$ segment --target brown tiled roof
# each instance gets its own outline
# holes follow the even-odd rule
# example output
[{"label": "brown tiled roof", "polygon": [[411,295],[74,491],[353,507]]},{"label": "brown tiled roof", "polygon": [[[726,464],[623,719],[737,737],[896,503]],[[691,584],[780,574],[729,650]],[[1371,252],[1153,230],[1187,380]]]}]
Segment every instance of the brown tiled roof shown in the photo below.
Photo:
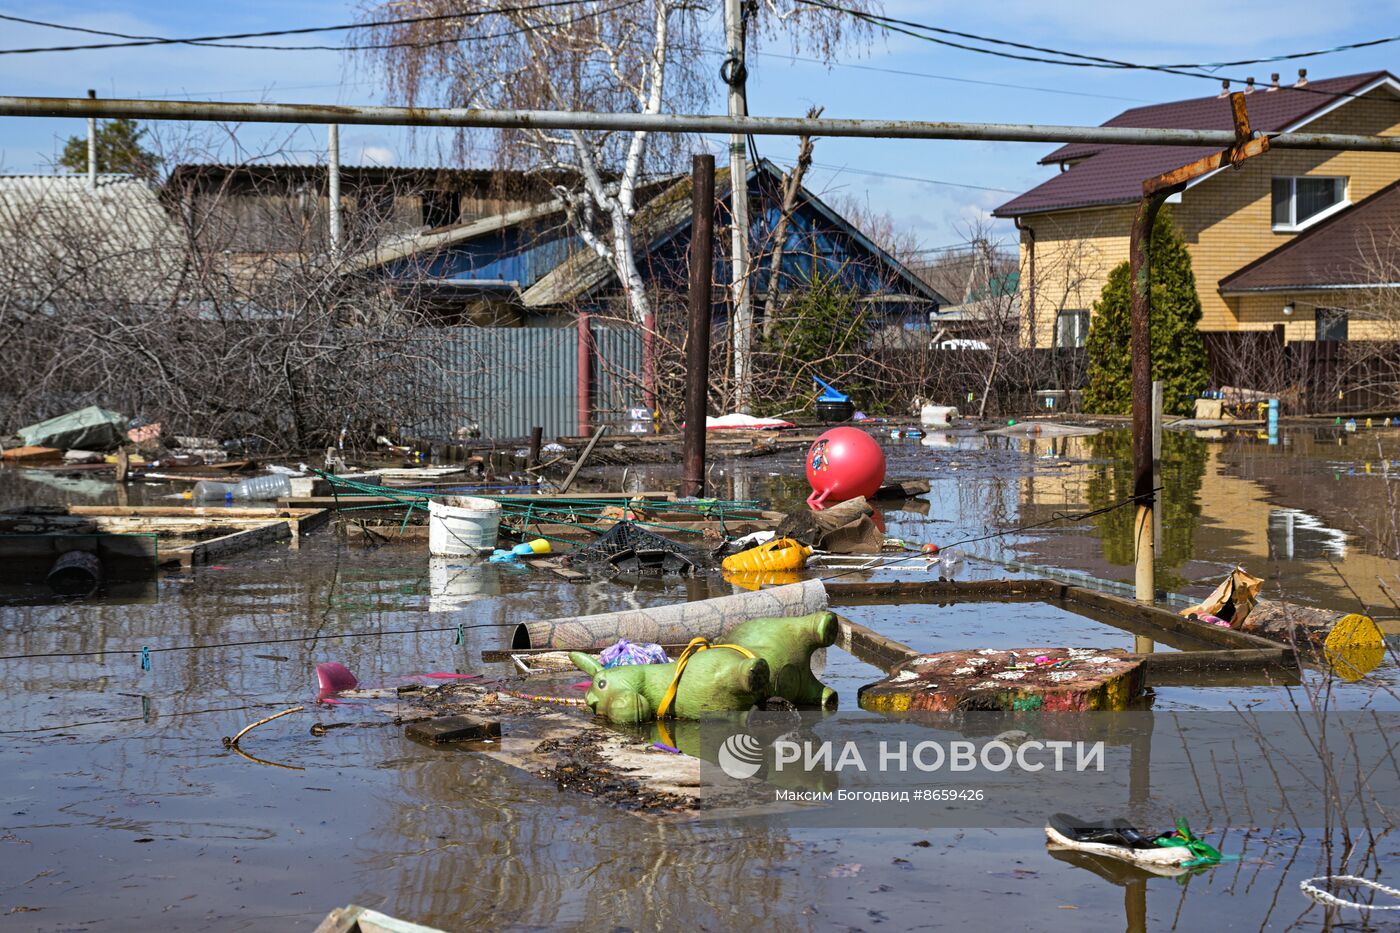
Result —
[{"label": "brown tiled roof", "polygon": [[[1142,180],[1187,164],[1217,150],[1209,147],[1164,147],[1076,143],[1060,147],[1042,159],[1042,164],[1080,160],[1064,171],[995,209],[994,215],[1005,217],[1048,211],[1137,201],[1140,196]],[[1258,90],[1247,98],[1252,128],[1266,132],[1278,132],[1337,102],[1336,95],[1354,93],[1380,79],[1393,76],[1383,70],[1314,81],[1304,89],[1285,87],[1276,91]],[[1102,125],[1117,127],[1221,130],[1233,127],[1228,100],[1212,96],[1129,109]]]},{"label": "brown tiled roof", "polygon": [[[1400,235],[1400,183],[1399,179],[1358,203],[1335,214],[1221,280],[1220,289],[1227,292],[1265,291],[1381,284],[1367,262],[1375,258],[1377,250],[1393,253]],[[1384,265],[1394,268],[1391,259]],[[1382,273],[1381,278],[1393,277]]]}]

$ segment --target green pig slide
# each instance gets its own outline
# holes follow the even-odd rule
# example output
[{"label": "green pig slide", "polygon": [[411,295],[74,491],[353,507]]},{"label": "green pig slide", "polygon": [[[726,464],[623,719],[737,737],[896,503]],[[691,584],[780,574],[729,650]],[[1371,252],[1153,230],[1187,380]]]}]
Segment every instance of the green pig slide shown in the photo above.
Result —
[{"label": "green pig slide", "polygon": [[618,723],[648,722],[667,715],[693,720],[706,713],[745,710],[767,698],[778,696],[798,706],[836,708],[837,693],[824,685],[811,672],[811,656],[816,649],[833,645],[840,629],[835,614],[826,611],[799,617],[755,619],[733,628],[721,642],[712,645],[698,638],[678,661],[665,664],[625,665],[605,670],[594,656],[577,652],[569,653],[574,666],[593,677],[584,702],[596,713]]}]

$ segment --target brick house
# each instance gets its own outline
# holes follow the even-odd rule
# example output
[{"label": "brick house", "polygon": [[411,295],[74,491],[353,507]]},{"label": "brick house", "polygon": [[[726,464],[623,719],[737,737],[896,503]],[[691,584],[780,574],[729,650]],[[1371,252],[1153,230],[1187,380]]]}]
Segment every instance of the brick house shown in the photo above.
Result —
[{"label": "brick house", "polygon": [[[1355,315],[1361,296],[1396,284],[1394,255],[1400,248],[1400,155],[1388,153],[1274,150],[1240,165],[1201,176],[1168,202],[1191,255],[1203,309],[1200,325],[1214,358],[1251,333],[1270,332],[1287,342],[1332,341],[1392,337],[1366,314]],[[994,216],[1013,219],[1020,233],[1023,337],[1036,347],[1082,347],[1092,310],[1112,268],[1128,259],[1130,227],[1144,179],[1192,162],[1212,150],[1192,147],[1154,147],[1075,143],[1058,148],[1039,161],[1060,168],[1056,175],[995,209]],[[1260,131],[1400,135],[1400,81],[1386,71],[1310,81],[1302,71],[1296,85],[1255,88],[1246,98],[1252,126]],[[1115,116],[1105,126],[1211,129],[1230,129],[1230,105],[1224,95],[1133,108]]]}]

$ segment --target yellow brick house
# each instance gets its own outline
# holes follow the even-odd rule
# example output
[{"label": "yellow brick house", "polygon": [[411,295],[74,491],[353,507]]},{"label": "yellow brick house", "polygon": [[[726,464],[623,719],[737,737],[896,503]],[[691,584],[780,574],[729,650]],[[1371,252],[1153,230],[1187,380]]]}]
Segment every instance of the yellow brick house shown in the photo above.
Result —
[{"label": "yellow brick house", "polygon": [[[1274,150],[1241,165],[1202,176],[1170,200],[1172,215],[1188,246],[1203,307],[1202,330],[1213,353],[1227,351],[1232,337],[1272,330],[1289,342],[1395,338],[1370,315],[1356,312],[1361,296],[1400,284],[1400,178],[1400,153]],[[1020,233],[1023,338],[1034,347],[1082,347],[1093,307],[1112,268],[1128,258],[1131,223],[1144,179],[1192,162],[1212,150],[1192,147],[1152,147],[1077,143],[1060,147],[1039,161],[1060,168],[1054,176],[997,208],[993,215],[1014,220]],[[1400,81],[1386,71],[1311,81],[1301,71],[1297,85],[1259,87],[1246,95],[1252,127],[1265,131],[1400,135]],[[1105,126],[1210,129],[1230,129],[1232,112],[1224,94],[1129,109],[1109,120]]]}]

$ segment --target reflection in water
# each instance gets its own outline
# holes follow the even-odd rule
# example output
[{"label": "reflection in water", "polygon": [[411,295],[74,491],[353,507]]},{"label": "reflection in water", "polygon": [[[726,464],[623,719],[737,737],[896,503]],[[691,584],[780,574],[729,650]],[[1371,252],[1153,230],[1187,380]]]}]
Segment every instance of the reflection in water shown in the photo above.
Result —
[{"label": "reflection in water", "polygon": [[1300,509],[1275,508],[1270,510],[1268,517],[1268,538],[1271,558],[1286,560],[1342,560],[1346,558],[1347,536],[1345,532],[1325,526],[1319,519]]},{"label": "reflection in water", "polygon": [[[1178,591],[1185,582],[1177,569],[1194,554],[1194,541],[1202,510],[1199,494],[1206,465],[1207,443],[1184,432],[1166,432],[1163,437],[1159,474],[1158,523],[1161,528],[1161,540],[1155,550],[1157,586]],[[1097,510],[1132,497],[1131,452],[1131,435],[1126,432],[1105,432],[1084,439],[1090,457],[1108,462],[1093,466],[1088,487],[1088,504]],[[1103,543],[1103,558],[1111,564],[1130,567],[1133,563],[1133,509],[1120,508],[1094,518],[1095,534]]]}]

